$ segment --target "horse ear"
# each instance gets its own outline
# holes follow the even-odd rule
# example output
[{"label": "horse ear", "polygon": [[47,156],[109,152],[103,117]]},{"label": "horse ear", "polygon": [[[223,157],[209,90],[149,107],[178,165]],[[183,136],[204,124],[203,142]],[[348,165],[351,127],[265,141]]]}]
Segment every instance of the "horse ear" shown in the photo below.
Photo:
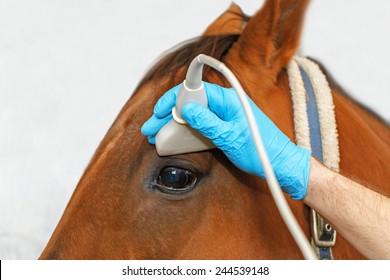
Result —
[{"label": "horse ear", "polygon": [[266,67],[268,74],[273,75],[272,79],[276,79],[277,75],[283,67],[286,67],[288,63],[298,48],[304,17],[308,2],[308,0],[266,0],[262,9],[248,22],[239,39],[229,52],[230,59],[238,59],[244,62],[246,66],[261,67]]},{"label": "horse ear", "polygon": [[213,35],[234,34],[240,34],[245,24],[243,20],[245,16],[241,9],[238,5],[233,2],[227,10],[223,13],[212,23],[208,27],[203,34],[205,36]]}]

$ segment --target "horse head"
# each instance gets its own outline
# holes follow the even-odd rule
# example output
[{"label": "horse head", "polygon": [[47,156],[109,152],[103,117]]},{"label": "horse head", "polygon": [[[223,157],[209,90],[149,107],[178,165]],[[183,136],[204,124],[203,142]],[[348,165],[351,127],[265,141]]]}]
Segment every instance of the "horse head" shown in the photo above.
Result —
[{"label": "horse head", "polygon": [[[42,259],[294,259],[303,257],[279,215],[265,183],[262,179],[246,174],[239,170],[218,150],[213,150],[167,157],[159,157],[155,149],[140,132],[141,126],[150,116],[156,102],[163,93],[173,86],[183,81],[186,68],[191,60],[200,53],[212,56],[224,62],[241,81],[247,93],[284,133],[294,140],[291,100],[286,67],[297,49],[307,4],[306,0],[273,1],[267,0],[260,11],[250,19],[243,15],[238,6],[233,5],[207,28],[202,36],[180,46],[164,57],[148,72],[118,116],[99,146],[73,194],[49,242],[41,255]],[[308,210],[302,202],[287,199],[302,228],[309,238]],[[358,258],[362,257],[341,238],[335,255],[344,258]],[[210,69],[205,68],[204,80],[225,86],[229,86],[223,78]],[[344,108],[349,107],[342,102],[349,99],[343,95],[336,95],[335,101],[347,119],[360,125]],[[348,135],[351,130],[345,122],[341,122],[340,145],[345,146],[351,145]],[[354,164],[342,167],[351,174],[361,174],[359,168]],[[367,151],[363,156],[370,165],[379,166]],[[346,155],[347,161],[354,163],[353,155]],[[168,174],[176,174],[175,180],[167,179]]]}]

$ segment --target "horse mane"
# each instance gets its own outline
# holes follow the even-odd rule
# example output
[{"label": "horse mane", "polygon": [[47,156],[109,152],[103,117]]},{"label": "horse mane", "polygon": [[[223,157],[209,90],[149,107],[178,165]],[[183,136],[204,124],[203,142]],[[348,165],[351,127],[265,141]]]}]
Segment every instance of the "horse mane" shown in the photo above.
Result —
[{"label": "horse mane", "polygon": [[[187,68],[191,61],[199,54],[205,54],[213,57],[219,60],[223,60],[223,58],[231,47],[238,39],[240,35],[238,34],[228,34],[226,35],[217,35],[201,36],[184,42],[175,47],[163,54],[161,58],[157,62],[144,76],[135,89],[134,93],[138,92],[140,88],[149,82],[155,80],[157,80],[163,77],[169,77],[169,88],[183,81],[182,75],[177,73],[182,69]],[[206,75],[210,68],[206,65],[203,70]]]},{"label": "horse mane", "polygon": [[[169,77],[169,85],[170,87],[183,81],[182,75],[178,75],[178,71],[184,67],[188,67],[191,61],[199,54],[205,54],[213,57],[219,60],[222,60],[232,46],[239,38],[240,34],[220,34],[216,35],[204,35],[182,42],[161,55],[160,59],[158,59],[156,64],[146,73],[135,89],[134,93],[138,92],[140,88],[149,82],[164,77]],[[237,12],[233,10],[229,10],[229,14],[234,14],[235,17],[230,20],[241,20],[245,25],[252,17],[241,12]],[[204,73],[206,74],[210,69],[208,66],[204,66]]]}]

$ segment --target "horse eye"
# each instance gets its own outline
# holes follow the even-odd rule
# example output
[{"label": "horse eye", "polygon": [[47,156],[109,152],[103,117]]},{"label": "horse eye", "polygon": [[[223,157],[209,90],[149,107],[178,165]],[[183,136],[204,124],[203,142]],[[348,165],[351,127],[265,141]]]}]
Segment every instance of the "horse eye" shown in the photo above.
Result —
[{"label": "horse eye", "polygon": [[178,193],[186,192],[192,189],[196,182],[197,178],[194,173],[189,170],[179,168],[175,167],[166,167],[161,170],[159,176],[158,174],[157,183],[158,187],[163,191],[175,193],[180,192]]}]

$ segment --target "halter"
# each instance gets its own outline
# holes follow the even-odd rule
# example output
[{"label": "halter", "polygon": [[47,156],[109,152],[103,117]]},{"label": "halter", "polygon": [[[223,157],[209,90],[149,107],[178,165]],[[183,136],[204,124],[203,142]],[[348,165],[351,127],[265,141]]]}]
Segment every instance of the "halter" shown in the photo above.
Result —
[{"label": "halter", "polygon": [[[339,172],[339,164],[340,158],[339,154],[338,135],[335,118],[333,101],[329,85],[324,75],[317,64],[306,58],[298,57],[294,57],[287,68],[293,104],[294,118],[294,126],[297,144],[310,150],[313,156],[319,160],[330,169]],[[335,244],[336,238],[336,232],[325,219],[318,214],[315,210],[311,209],[311,224],[312,238],[311,243],[319,259],[333,259],[332,248]]]}]

